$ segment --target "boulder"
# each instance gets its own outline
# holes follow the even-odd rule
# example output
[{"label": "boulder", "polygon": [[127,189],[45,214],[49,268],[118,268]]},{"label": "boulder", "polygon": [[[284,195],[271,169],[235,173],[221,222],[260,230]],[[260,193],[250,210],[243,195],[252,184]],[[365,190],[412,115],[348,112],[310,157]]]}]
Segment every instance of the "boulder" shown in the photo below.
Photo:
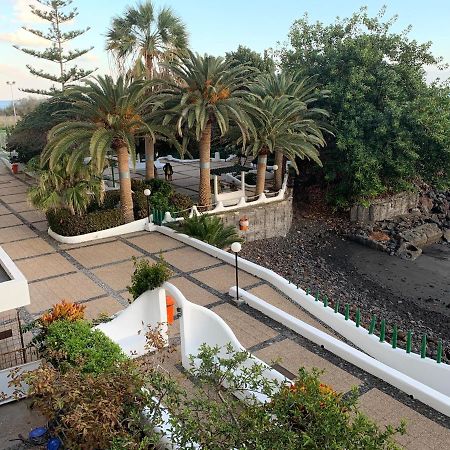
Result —
[{"label": "boulder", "polygon": [[431,244],[439,241],[443,235],[442,231],[436,223],[427,223],[403,232],[401,233],[401,237],[406,241],[412,244],[417,247],[421,247],[425,245]]},{"label": "boulder", "polygon": [[450,243],[450,229],[446,229],[443,234],[443,238],[446,242]]},{"label": "boulder", "polygon": [[403,242],[400,246],[397,252],[397,255],[401,258],[407,260],[413,261],[419,257],[422,253],[422,249],[419,248],[412,244],[408,242]]}]

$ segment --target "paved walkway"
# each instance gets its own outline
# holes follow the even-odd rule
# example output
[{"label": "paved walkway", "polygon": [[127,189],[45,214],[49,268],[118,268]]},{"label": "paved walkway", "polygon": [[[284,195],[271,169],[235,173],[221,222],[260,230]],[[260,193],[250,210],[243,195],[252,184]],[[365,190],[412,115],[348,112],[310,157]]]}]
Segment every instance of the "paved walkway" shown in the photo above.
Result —
[{"label": "paved walkway", "polygon": [[[0,166],[0,244],[29,280],[31,304],[20,311],[25,321],[37,316],[63,298],[81,302],[86,305],[87,315],[92,318],[102,313],[110,315],[126,307],[128,303],[127,287],[133,269],[131,257],[157,259],[160,252],[173,270],[172,283],[178,287],[189,300],[210,308],[228,323],[242,344],[257,356],[268,363],[277,362],[277,369],[292,377],[301,366],[324,369],[323,381],[331,385],[340,392],[348,392],[352,386],[358,386],[362,410],[380,424],[398,423],[402,417],[408,420],[408,434],[397,440],[408,449],[439,449],[450,448],[450,420],[380,380],[368,374],[246,306],[236,307],[226,293],[234,283],[234,267],[161,234],[143,232],[72,246],[55,242],[46,233],[47,225],[43,214],[33,209],[26,201],[27,180],[25,176],[14,177]],[[332,334],[326,327],[290,301],[265,281],[241,271],[240,286],[312,325]],[[173,370],[178,371],[180,361],[174,361]],[[172,333],[176,335],[177,322]],[[0,407],[0,418],[3,413]]]}]

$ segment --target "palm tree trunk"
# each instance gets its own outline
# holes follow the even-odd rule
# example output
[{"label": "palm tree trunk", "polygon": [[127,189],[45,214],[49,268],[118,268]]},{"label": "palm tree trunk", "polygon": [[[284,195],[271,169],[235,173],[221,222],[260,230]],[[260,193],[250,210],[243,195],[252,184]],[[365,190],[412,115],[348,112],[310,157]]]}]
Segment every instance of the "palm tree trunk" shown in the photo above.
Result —
[{"label": "palm tree trunk", "polygon": [[264,192],[265,184],[265,179],[267,163],[267,149],[266,151],[265,149],[260,152],[258,156],[257,173],[257,179],[255,191],[255,195],[259,195]]},{"label": "palm tree trunk", "polygon": [[210,169],[210,163],[211,133],[211,123],[209,120],[206,126],[202,133],[199,145],[200,167],[199,197],[199,206],[205,206],[210,205],[211,201]]},{"label": "palm tree trunk", "polygon": [[148,180],[155,178],[154,169],[154,142],[151,136],[147,136],[144,138],[145,144],[145,149],[146,169],[146,173],[145,177],[147,181]]},{"label": "palm tree trunk", "polygon": [[275,172],[274,188],[277,192],[281,189],[283,180],[284,164],[284,156],[281,151],[277,151],[276,153],[275,151],[275,163],[278,167],[278,168]]},{"label": "palm tree trunk", "polygon": [[120,196],[121,210],[122,216],[124,223],[128,223],[134,220],[132,195],[130,173],[129,168],[128,149],[124,143],[117,149],[118,164],[120,187]]}]

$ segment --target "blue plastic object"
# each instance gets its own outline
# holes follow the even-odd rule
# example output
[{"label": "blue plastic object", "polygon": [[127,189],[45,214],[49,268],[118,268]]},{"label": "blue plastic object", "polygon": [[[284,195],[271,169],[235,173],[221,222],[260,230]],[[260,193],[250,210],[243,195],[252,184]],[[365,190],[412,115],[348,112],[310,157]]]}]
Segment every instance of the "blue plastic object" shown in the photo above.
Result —
[{"label": "blue plastic object", "polygon": [[47,434],[48,431],[46,427],[39,427],[30,431],[29,435],[29,439],[32,443],[39,444],[43,444],[46,442]]},{"label": "blue plastic object", "polygon": [[55,438],[51,438],[47,443],[47,450],[58,450],[61,448],[62,444],[59,438],[57,437],[53,437]]}]

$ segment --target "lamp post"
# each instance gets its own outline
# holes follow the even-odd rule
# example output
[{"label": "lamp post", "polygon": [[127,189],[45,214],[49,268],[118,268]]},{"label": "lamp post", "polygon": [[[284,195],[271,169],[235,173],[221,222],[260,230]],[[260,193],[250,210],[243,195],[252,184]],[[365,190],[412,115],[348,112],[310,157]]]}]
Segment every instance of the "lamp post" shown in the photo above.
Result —
[{"label": "lamp post", "polygon": [[242,247],[240,242],[235,242],[231,244],[231,249],[235,254],[235,267],[236,287],[236,302],[239,303],[239,290],[238,269],[238,254],[241,250]]},{"label": "lamp post", "polygon": [[11,96],[13,108],[14,120],[15,125],[17,122],[17,118],[15,106],[15,102],[14,98],[13,87],[16,83],[15,81],[7,81],[6,84],[10,86],[11,92]]},{"label": "lamp post", "polygon": [[147,200],[147,205],[148,219],[148,223],[150,223],[150,200],[151,190],[147,188],[144,191],[144,195],[146,196]]}]

